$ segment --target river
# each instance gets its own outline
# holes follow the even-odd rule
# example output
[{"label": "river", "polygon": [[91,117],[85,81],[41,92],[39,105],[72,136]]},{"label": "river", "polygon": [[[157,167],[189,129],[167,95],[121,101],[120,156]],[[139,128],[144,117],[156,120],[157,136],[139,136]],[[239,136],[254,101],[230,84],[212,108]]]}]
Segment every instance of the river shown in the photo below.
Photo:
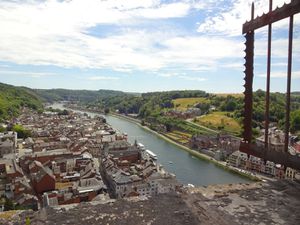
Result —
[{"label": "river", "polygon": [[[107,122],[115,129],[128,134],[129,142],[133,143],[136,140],[145,145],[146,148],[154,152],[158,157],[158,162],[168,171],[175,174],[178,181],[184,184],[191,184],[203,186],[214,184],[241,183],[252,182],[245,178],[229,172],[218,167],[213,163],[203,160],[194,157],[179,147],[164,140],[153,133],[144,129],[136,124],[120,118],[114,117],[109,115],[105,115]],[[62,109],[62,104],[53,104],[51,108],[58,108]],[[96,113],[86,113],[92,116],[96,115]]]}]

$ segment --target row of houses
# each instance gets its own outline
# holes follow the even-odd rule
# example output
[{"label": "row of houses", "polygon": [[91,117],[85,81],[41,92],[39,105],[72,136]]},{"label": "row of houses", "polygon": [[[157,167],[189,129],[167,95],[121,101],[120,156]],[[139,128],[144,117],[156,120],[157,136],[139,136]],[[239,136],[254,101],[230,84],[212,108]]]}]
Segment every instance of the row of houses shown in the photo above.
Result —
[{"label": "row of houses", "polygon": [[136,196],[154,195],[163,193],[174,192],[182,185],[175,179],[175,175],[164,170],[161,165],[157,164],[153,158],[147,153],[146,149],[137,143],[131,145],[127,145],[123,142],[120,141],[112,143],[106,145],[104,149],[104,156],[101,165],[103,176],[110,188],[112,195],[117,198]]},{"label": "row of houses", "polygon": [[[105,198],[109,198],[108,192],[117,197],[124,197],[162,193],[168,191],[173,191],[179,186],[174,175],[168,173],[159,166],[136,144],[130,144],[127,140],[127,135],[117,131],[107,124],[105,118],[98,116],[92,118],[85,114],[70,112],[62,114],[47,112],[40,114],[24,109],[21,116],[10,121],[11,124],[20,124],[33,135],[27,139],[18,139],[15,132],[0,133],[0,149],[1,153],[0,166],[0,194],[6,198],[12,200],[16,205],[25,206],[36,209],[42,206],[52,206],[64,204],[78,203],[84,201],[91,201],[99,196]],[[150,184],[151,188],[147,188]]]},{"label": "row of houses", "polygon": [[[70,113],[67,115],[60,115],[50,112],[39,114],[25,109],[21,116],[12,120],[11,123],[18,124],[31,131],[32,137],[25,139],[17,139],[17,132],[8,132],[0,134],[0,150],[1,154],[0,165],[1,176],[0,177],[0,192],[2,196],[13,201],[16,205],[25,206],[35,209],[43,205],[56,204],[66,204],[92,200],[96,195],[107,193],[107,188],[103,181],[99,171],[99,162],[97,156],[99,156],[104,143],[127,137],[113,130],[110,126],[106,124],[103,117],[97,117],[93,119],[85,115]],[[50,196],[50,200],[46,196]]]},{"label": "row of houses", "polygon": [[[229,135],[223,134],[219,134],[215,136],[201,135],[196,135],[192,137],[189,143],[189,147],[193,148],[193,149],[198,151],[218,160],[227,161],[228,165],[240,168],[246,170],[265,174],[281,179],[285,178],[289,179],[293,179],[297,176],[297,171],[290,168],[285,168],[281,165],[268,161],[266,162],[262,159],[252,156],[246,154],[239,151],[240,143],[240,139]],[[269,128],[269,146],[270,150],[275,151],[284,151],[284,132],[280,130],[275,127]],[[300,143],[295,136],[290,135],[289,140],[289,153],[294,155],[298,154],[300,157]],[[259,146],[264,147],[265,144],[264,139],[264,131],[262,131],[260,136],[256,139],[256,144]]]},{"label": "row of houses", "polygon": [[264,174],[280,179],[291,179],[291,180],[295,179],[298,174],[298,172],[297,171],[293,169],[288,167],[286,168],[282,165],[269,161],[265,161],[262,159],[251,155],[249,156],[245,153],[238,151],[236,151],[229,156],[227,160],[227,164],[234,167],[240,168],[244,170],[261,173]]},{"label": "row of houses", "polygon": [[239,149],[240,143],[240,139],[235,137],[231,135],[223,134],[218,134],[214,136],[212,135],[203,135],[200,134],[192,136],[192,137],[188,143],[189,147],[195,150],[210,156],[211,157],[216,159],[217,160],[221,160],[225,161],[231,154]]},{"label": "row of houses", "polygon": [[[280,152],[284,152],[285,140],[285,133],[281,130],[274,126],[274,127],[269,128],[268,133],[268,146],[269,150]],[[293,135],[289,134],[289,140],[288,138],[289,144],[288,142],[289,148],[289,153],[295,155],[297,155],[296,154],[300,156],[300,142],[298,137]],[[260,136],[256,139],[256,143],[258,147],[262,147],[262,149],[265,145],[265,131],[263,128],[260,132]]]}]

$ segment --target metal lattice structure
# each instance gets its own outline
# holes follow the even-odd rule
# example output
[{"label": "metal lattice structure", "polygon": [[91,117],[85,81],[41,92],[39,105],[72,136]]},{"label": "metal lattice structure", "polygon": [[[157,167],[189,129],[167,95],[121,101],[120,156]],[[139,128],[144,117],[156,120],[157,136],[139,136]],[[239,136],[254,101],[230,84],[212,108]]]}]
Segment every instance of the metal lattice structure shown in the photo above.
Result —
[{"label": "metal lattice structure", "polygon": [[[294,169],[300,169],[300,157],[288,153],[289,141],[290,117],[290,99],[291,85],[292,63],[293,28],[294,19],[294,15],[300,12],[300,0],[293,0],[288,4],[284,4],[282,7],[272,10],[272,0],[269,0],[269,12],[259,17],[254,18],[254,3],[252,3],[251,16],[251,20],[243,24],[242,32],[245,36],[246,41],[245,43],[246,47],[245,52],[245,71],[244,112],[244,126],[243,141],[241,142],[240,151],[247,153],[249,155],[253,155],[257,157],[262,158],[266,161],[272,161]],[[265,143],[264,147],[252,143],[252,125],[253,103],[253,79],[254,75],[253,71],[254,67],[254,44],[255,30],[268,25],[268,38],[267,61],[266,103],[265,108],[265,131],[269,131],[269,109],[271,62],[271,50],[272,28],[272,24],[285,18],[289,18],[289,38],[288,51],[287,74],[286,110],[285,111],[285,136],[284,151],[276,151],[269,149],[268,132],[265,132]]]}]

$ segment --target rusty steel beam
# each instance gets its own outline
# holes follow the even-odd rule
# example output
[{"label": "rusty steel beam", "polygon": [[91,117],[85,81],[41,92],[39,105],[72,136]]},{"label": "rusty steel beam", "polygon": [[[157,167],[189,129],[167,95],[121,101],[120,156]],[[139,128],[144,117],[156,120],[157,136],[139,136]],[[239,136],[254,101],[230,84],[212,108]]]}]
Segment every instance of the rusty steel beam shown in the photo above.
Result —
[{"label": "rusty steel beam", "polygon": [[[290,116],[290,98],[291,84],[292,62],[293,32],[293,15],[300,12],[300,0],[292,0],[290,4],[285,4],[281,8],[277,8],[272,11],[272,0],[269,1],[269,13],[254,19],[254,4],[252,4],[251,17],[251,22],[246,22],[243,26],[243,34],[245,34],[246,41],[245,43],[246,47],[245,52],[246,53],[245,60],[245,82],[244,86],[245,88],[244,95],[245,93],[244,106],[244,127],[243,140],[240,146],[240,151],[244,152],[251,155],[264,159],[265,162],[270,161],[284,165],[285,168],[289,167],[300,170],[300,156],[292,155],[288,152],[289,142]],[[268,143],[268,135],[267,131],[269,127],[270,80],[271,66],[271,50],[272,28],[272,23],[290,17],[289,30],[288,60],[287,75],[286,109],[285,124],[285,141],[283,151],[277,151],[273,149],[270,143]],[[267,61],[267,75],[266,94],[265,131],[265,144],[259,146],[255,143],[253,143],[252,136],[252,126],[253,94],[252,90],[253,86],[253,79],[254,37],[254,31],[259,28],[264,26],[268,24],[268,47],[267,52],[268,56]]]},{"label": "rusty steel beam", "polygon": [[[270,94],[270,80],[271,62],[271,48],[272,30],[272,26],[271,22],[268,26],[268,40],[267,59],[267,73],[266,90],[266,94],[265,113],[265,149],[266,147],[267,149],[269,140],[268,140],[269,122],[269,108],[270,102],[269,104]],[[272,10],[272,0],[269,0],[269,12],[273,11]]]},{"label": "rusty steel beam", "polygon": [[298,0],[292,0],[290,4],[285,4],[281,7],[280,8],[276,8],[275,10],[254,19],[252,17],[251,21],[244,23],[243,26],[242,33],[245,34],[249,32],[265,26],[267,25],[289,17],[300,12],[300,1]]},{"label": "rusty steel beam", "polygon": [[[244,96],[244,114],[243,112],[244,118],[243,123],[244,125],[243,138],[245,142],[250,143],[251,143],[252,139],[252,122],[253,100],[253,88],[252,90],[253,82],[253,73],[254,51],[254,31],[249,31],[245,36],[246,41],[245,44],[246,48],[245,49],[245,65],[244,63],[245,69],[245,79],[244,77],[245,82],[244,87],[245,87]],[[254,3],[252,3],[251,18],[254,18]]]},{"label": "rusty steel beam", "polygon": [[292,54],[293,36],[293,14],[290,18],[289,25],[289,34],[288,53],[288,59],[287,78],[287,85],[286,102],[286,106],[285,125],[285,152],[288,152],[289,138],[290,120],[290,99],[291,85],[291,81],[292,63]]},{"label": "rusty steel beam", "polygon": [[245,82],[244,87],[245,87],[244,96],[244,114],[243,112],[244,118],[244,131],[243,133],[244,141],[247,141],[249,144],[252,140],[252,122],[253,100],[253,71],[254,49],[254,32],[249,32],[251,33],[247,33],[245,37],[246,39],[245,46],[246,44],[245,54],[246,52],[245,59],[245,79],[244,77]]}]

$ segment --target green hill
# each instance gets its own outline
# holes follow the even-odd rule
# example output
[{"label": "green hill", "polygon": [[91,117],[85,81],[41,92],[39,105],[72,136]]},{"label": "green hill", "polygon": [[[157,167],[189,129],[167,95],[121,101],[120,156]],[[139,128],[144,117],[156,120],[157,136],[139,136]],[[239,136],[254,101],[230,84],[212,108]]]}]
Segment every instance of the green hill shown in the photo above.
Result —
[{"label": "green hill", "polygon": [[93,90],[78,90],[56,89],[37,89],[33,91],[45,101],[47,102],[62,101],[78,101],[87,103],[96,101],[100,99],[107,98],[118,97],[116,96],[130,95],[121,91],[105,90],[91,91]]},{"label": "green hill", "polygon": [[43,108],[43,105],[41,99],[30,89],[23,87],[17,87],[10,85],[0,83],[0,121],[6,119],[8,119],[19,114],[22,107],[28,107],[35,110],[39,110]]}]

